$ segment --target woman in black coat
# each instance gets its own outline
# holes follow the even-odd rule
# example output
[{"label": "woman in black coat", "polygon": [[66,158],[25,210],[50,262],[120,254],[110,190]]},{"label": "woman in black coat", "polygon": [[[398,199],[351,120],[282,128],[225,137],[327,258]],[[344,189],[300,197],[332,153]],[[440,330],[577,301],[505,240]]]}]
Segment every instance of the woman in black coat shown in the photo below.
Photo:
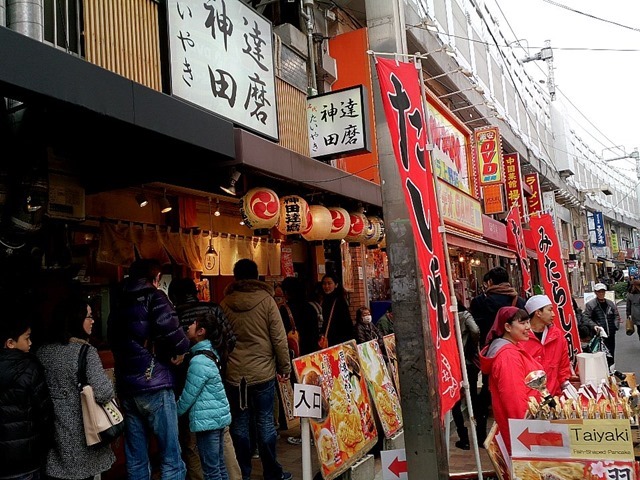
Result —
[{"label": "woman in black coat", "polygon": [[349,309],[344,290],[338,282],[336,277],[331,274],[325,274],[322,279],[323,297],[322,295],[323,326],[319,335],[326,335],[328,340],[328,345],[331,346],[339,344],[355,338],[354,326]]}]

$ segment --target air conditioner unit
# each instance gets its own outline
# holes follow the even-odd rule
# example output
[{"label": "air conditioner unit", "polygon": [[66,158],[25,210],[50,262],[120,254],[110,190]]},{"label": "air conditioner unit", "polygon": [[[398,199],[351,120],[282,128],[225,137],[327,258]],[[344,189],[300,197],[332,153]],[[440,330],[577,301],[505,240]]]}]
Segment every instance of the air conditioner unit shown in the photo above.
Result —
[{"label": "air conditioner unit", "polygon": [[49,197],[47,213],[50,218],[55,219],[81,221],[85,221],[85,190],[75,178],[65,175],[49,173]]}]

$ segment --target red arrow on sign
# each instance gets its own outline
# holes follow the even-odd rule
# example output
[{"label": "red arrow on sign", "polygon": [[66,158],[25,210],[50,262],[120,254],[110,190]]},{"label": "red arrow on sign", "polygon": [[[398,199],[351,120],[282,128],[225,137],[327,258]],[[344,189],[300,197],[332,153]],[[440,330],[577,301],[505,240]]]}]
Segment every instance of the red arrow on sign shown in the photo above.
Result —
[{"label": "red arrow on sign", "polygon": [[530,450],[532,445],[558,447],[564,446],[562,436],[562,434],[558,432],[548,432],[538,433],[530,432],[528,428],[524,428],[526,429],[518,436],[518,440],[526,447]]},{"label": "red arrow on sign", "polygon": [[401,473],[407,473],[407,463],[405,459],[405,461],[401,461],[397,456],[389,465],[389,469],[395,476],[399,478]]}]

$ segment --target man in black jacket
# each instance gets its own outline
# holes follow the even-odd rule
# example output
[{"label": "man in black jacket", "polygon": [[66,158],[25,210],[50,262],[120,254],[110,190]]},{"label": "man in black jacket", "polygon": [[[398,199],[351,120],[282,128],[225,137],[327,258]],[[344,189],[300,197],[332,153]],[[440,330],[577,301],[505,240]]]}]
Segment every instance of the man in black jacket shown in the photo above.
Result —
[{"label": "man in black jacket", "polygon": [[[480,329],[480,348],[484,346],[487,335],[492,326],[499,309],[505,306],[514,306],[524,309],[525,301],[510,284],[507,270],[503,267],[499,266],[491,269],[485,276],[487,287],[484,293],[472,299],[469,310]],[[487,421],[491,399],[488,387],[489,376],[483,374],[481,390],[477,398],[477,409],[475,413],[477,424],[477,434],[478,442],[482,445],[486,437]],[[475,388],[471,384],[469,388]]]},{"label": "man in black jacket", "polygon": [[621,324],[621,318],[615,303],[605,297],[607,289],[606,285],[602,283],[598,283],[593,287],[597,297],[586,303],[583,315],[583,322],[592,327],[598,332],[605,332],[606,336],[603,335],[603,339],[606,346],[609,351],[610,356],[606,356],[609,367],[615,363],[615,336]]}]

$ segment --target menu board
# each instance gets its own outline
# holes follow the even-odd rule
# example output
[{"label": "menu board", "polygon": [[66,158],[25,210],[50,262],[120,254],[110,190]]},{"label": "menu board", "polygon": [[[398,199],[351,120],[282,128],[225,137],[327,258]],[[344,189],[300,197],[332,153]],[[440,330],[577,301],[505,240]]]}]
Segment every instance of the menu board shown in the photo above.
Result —
[{"label": "menu board", "polygon": [[395,334],[392,333],[384,336],[383,339],[388,359],[388,364],[389,368],[394,384],[398,397],[400,397],[400,388],[399,375],[397,353],[396,349]]},{"label": "menu board", "polygon": [[370,395],[376,408],[382,429],[386,438],[390,438],[403,428],[402,412],[399,398],[379,347],[377,340],[370,341],[357,345],[360,360]]},{"label": "menu board", "polygon": [[318,419],[309,419],[323,478],[329,480],[336,478],[358,461],[378,441],[378,435],[365,380],[358,355],[356,342],[352,340],[293,360],[294,372],[299,383],[321,386],[322,392],[322,416]]}]

